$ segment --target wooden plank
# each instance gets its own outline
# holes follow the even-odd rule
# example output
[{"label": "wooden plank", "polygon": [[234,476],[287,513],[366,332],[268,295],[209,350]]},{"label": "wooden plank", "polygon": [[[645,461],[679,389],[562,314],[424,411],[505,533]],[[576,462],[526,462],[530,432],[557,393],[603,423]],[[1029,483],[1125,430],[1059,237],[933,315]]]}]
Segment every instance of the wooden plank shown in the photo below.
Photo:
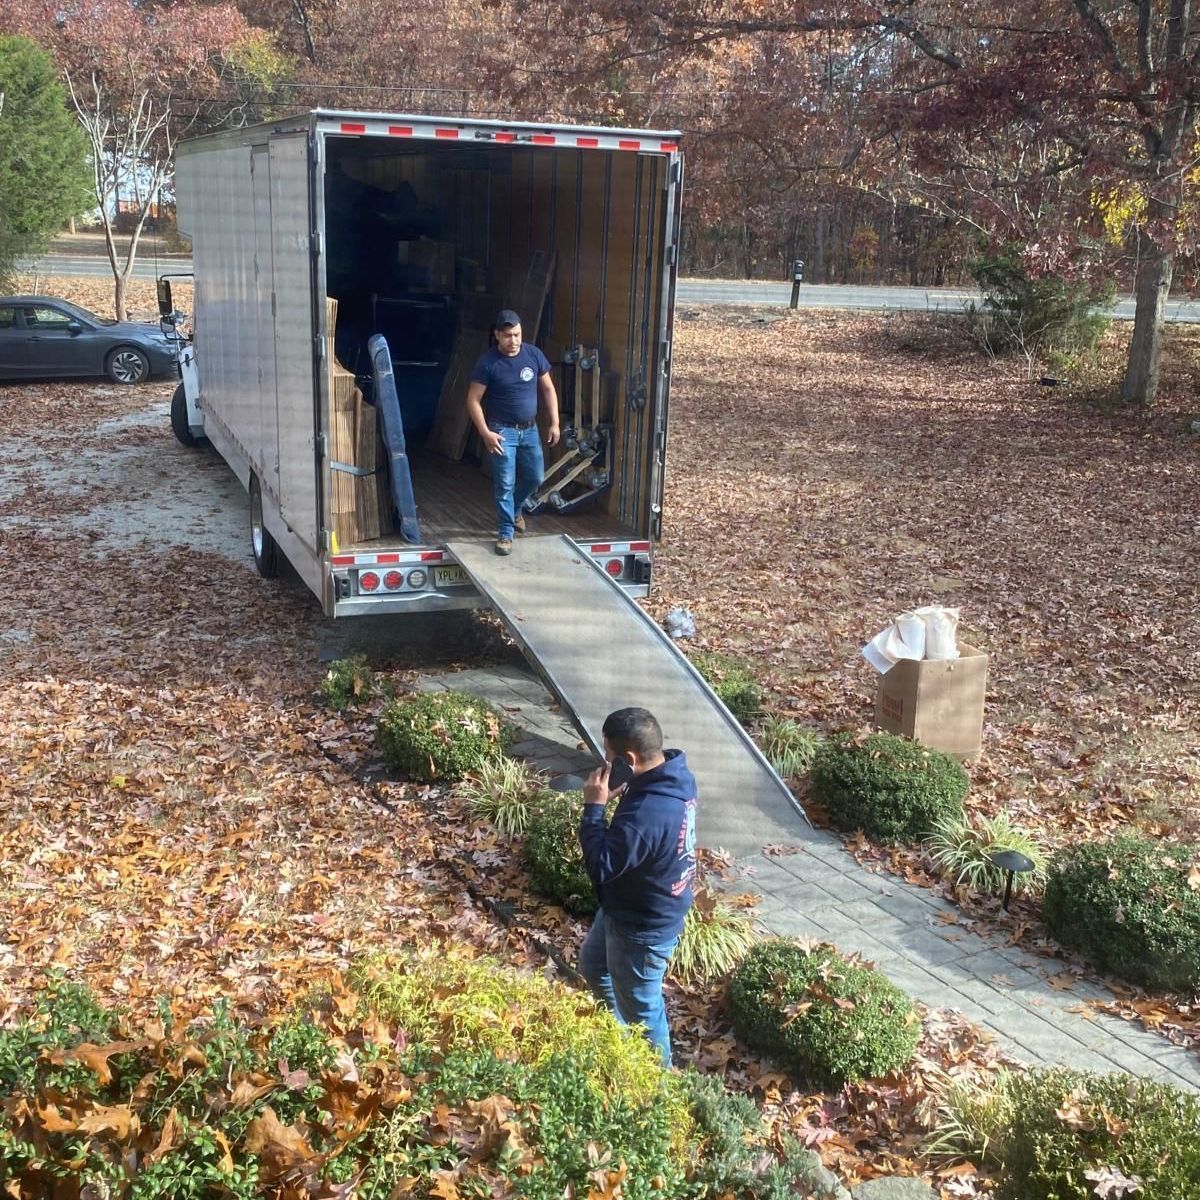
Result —
[{"label": "wooden plank", "polygon": [[466,448],[471,423],[466,408],[466,392],[475,363],[487,348],[487,331],[464,329],[459,332],[443,382],[436,412],[427,444],[429,448],[449,459],[456,460],[461,458]]},{"label": "wooden plank", "polygon": [[380,537],[380,518],[379,485],[381,477],[377,470],[377,433],[375,408],[364,401],[361,392],[357,388],[354,393],[355,409],[355,467],[377,472],[367,476],[357,476],[353,478],[354,503],[358,539],[367,541]]}]

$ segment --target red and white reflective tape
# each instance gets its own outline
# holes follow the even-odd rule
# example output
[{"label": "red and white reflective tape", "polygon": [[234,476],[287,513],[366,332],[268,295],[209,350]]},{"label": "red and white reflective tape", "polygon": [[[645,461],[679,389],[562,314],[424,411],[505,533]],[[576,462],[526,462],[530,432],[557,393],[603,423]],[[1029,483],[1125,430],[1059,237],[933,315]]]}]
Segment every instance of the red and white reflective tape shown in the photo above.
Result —
[{"label": "red and white reflective tape", "polygon": [[434,123],[401,125],[381,121],[347,121],[323,124],[324,131],[342,134],[440,140],[491,141],[502,144],[524,144],[546,147],[597,149],[670,154],[679,152],[679,142],[652,136],[627,137],[616,133],[609,135],[595,133],[579,134],[564,130],[556,132],[535,132],[523,129],[508,130],[467,124],[455,126]]},{"label": "red and white reflective tape", "polygon": [[610,543],[593,543],[586,546],[592,555],[615,555],[637,553],[649,553],[651,545],[649,541],[638,541],[634,542]]},{"label": "red and white reflective tape", "polygon": [[447,561],[447,556],[441,551],[422,551],[420,552],[383,552],[372,554],[334,555],[329,558],[330,565],[334,567],[373,567],[393,565],[412,566],[428,563],[442,563]]}]

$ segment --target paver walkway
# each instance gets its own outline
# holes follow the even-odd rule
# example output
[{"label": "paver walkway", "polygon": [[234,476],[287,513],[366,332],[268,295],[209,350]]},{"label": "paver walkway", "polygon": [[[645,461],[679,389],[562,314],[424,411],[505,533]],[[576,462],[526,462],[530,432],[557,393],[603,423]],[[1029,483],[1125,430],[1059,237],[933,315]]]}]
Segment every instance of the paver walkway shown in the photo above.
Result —
[{"label": "paver walkway", "polygon": [[[1008,944],[1000,933],[979,933],[957,924],[962,911],[928,890],[862,868],[833,834],[807,828],[798,817],[788,839],[790,853],[778,855],[752,854],[736,862],[737,886],[763,896],[756,914],[767,929],[779,935],[818,938],[864,955],[904,990],[930,1007],[956,1009],[990,1033],[1016,1057],[1035,1064],[1062,1064],[1098,1072],[1122,1070],[1200,1092],[1200,1056],[1138,1026],[1090,1010],[1087,1002],[1111,1000],[1113,994],[1100,984],[1070,979],[1062,961],[1044,959]],[[460,690],[485,698],[503,710],[527,734],[512,750],[551,776],[585,771],[592,756],[581,753],[579,737],[537,678],[521,666],[509,665],[424,678],[421,685],[431,690]],[[780,842],[778,828],[763,830],[762,845]],[[702,796],[700,837],[703,843],[703,807],[714,799]]]}]

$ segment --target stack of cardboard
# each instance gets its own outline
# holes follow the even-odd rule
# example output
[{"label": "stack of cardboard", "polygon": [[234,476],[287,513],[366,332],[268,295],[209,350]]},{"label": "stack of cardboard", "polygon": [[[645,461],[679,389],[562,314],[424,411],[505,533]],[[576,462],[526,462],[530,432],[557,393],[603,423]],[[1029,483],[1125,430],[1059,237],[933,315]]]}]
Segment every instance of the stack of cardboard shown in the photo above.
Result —
[{"label": "stack of cardboard", "polygon": [[330,402],[330,457],[333,468],[330,473],[332,482],[331,512],[336,549],[381,537],[381,505],[378,482],[375,409],[364,401],[353,374],[338,363],[334,350],[337,300],[327,297],[327,335],[326,356]]}]

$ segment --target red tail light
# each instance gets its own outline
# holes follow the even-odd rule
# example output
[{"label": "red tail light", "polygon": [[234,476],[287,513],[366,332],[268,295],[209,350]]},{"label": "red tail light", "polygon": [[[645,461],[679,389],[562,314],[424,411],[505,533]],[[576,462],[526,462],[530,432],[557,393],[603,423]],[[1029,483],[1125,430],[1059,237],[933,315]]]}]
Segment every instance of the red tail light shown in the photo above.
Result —
[{"label": "red tail light", "polygon": [[403,582],[403,576],[400,571],[393,570],[386,573],[383,580],[385,588],[389,590],[395,590],[401,587]]},{"label": "red tail light", "polygon": [[610,558],[605,565],[605,569],[608,574],[615,578],[622,574],[624,566],[622,559],[618,558]]},{"label": "red tail light", "polygon": [[358,579],[360,591],[372,592],[378,589],[380,584],[380,579],[377,573],[371,571],[361,572]]}]

